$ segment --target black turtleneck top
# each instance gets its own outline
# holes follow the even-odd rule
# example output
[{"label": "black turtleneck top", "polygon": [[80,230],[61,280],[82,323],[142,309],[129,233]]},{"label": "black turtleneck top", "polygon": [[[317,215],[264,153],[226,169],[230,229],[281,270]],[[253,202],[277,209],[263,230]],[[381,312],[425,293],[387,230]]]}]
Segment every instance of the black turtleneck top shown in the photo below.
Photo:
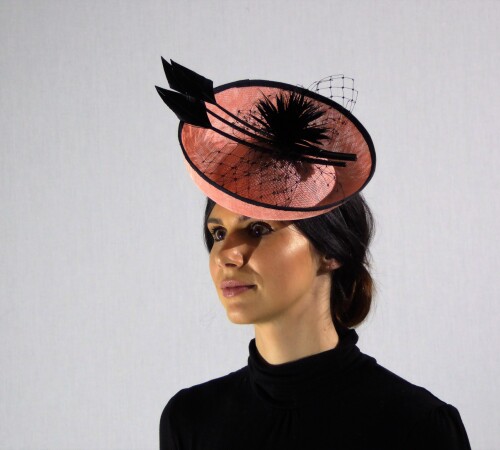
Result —
[{"label": "black turtleneck top", "polygon": [[335,348],[291,362],[275,365],[268,364],[259,353],[254,339],[250,340],[248,365],[227,375],[180,391],[170,399],[163,411],[160,421],[160,450],[371,450],[470,450],[469,440],[458,410],[453,406],[442,401],[424,388],[414,385],[379,365],[374,358],[362,353],[356,345],[359,337],[354,329],[339,330],[339,343]]}]

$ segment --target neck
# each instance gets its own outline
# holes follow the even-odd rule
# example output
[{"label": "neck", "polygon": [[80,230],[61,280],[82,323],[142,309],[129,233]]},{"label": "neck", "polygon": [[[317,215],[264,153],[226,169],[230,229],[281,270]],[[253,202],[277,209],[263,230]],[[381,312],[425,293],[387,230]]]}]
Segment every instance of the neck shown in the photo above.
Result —
[{"label": "neck", "polygon": [[340,340],[331,318],[329,298],[329,290],[321,296],[314,296],[307,302],[300,301],[296,304],[297,308],[289,310],[286,315],[264,323],[255,324],[255,342],[260,355],[270,364],[281,364],[293,361],[312,355],[335,348]]}]

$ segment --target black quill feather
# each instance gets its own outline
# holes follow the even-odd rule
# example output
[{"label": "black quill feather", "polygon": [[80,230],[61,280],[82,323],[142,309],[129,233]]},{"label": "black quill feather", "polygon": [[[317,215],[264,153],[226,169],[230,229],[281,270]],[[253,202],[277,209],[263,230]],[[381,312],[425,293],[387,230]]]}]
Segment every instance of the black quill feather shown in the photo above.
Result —
[{"label": "black quill feather", "polygon": [[210,103],[215,104],[216,102],[213,90],[213,84],[212,80],[208,79],[185,67],[171,60],[169,64],[162,56],[162,62],[167,80],[171,89],[203,101]]},{"label": "black quill feather", "polygon": [[208,117],[206,107],[204,102],[195,98],[179,93],[167,90],[157,86],[155,86],[160,96],[166,104],[177,116],[180,120],[196,126],[211,128],[211,124]]}]

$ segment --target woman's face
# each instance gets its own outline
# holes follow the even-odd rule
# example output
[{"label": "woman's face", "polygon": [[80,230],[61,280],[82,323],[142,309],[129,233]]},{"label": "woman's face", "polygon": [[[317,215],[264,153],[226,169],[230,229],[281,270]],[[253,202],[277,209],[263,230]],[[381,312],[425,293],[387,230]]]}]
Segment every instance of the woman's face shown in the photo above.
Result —
[{"label": "woman's face", "polygon": [[[210,272],[218,294],[229,318],[233,323],[246,324],[255,324],[278,320],[285,315],[298,313],[305,310],[319,288],[319,282],[325,283],[324,275],[320,281],[318,276],[321,265],[321,257],[310,241],[295,228],[292,222],[253,219],[231,212],[216,203],[209,217],[206,225],[212,234],[214,241],[209,260]],[[223,288],[222,283],[228,280],[235,280],[253,287],[243,290]]]}]

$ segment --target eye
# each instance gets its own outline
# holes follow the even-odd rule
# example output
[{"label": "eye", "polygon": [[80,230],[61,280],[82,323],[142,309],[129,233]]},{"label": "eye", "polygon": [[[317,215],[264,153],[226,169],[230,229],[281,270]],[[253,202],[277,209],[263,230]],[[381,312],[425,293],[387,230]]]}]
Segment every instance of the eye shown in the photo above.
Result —
[{"label": "eye", "polygon": [[[254,237],[260,237],[264,235],[268,234],[274,231],[271,226],[263,222],[254,222],[249,225],[248,230],[249,234]],[[226,230],[222,227],[214,227],[209,230],[213,238],[216,242],[222,241],[225,235]]]},{"label": "eye", "polygon": [[217,242],[222,240],[222,238],[220,238],[220,236],[219,232],[224,230],[223,229],[222,227],[215,227],[211,229],[210,228],[210,232],[215,242],[216,240]]},{"label": "eye", "polygon": [[273,229],[267,224],[261,222],[251,223],[250,228],[251,232],[257,237],[259,237],[263,235],[263,234],[267,234],[273,231]]}]

